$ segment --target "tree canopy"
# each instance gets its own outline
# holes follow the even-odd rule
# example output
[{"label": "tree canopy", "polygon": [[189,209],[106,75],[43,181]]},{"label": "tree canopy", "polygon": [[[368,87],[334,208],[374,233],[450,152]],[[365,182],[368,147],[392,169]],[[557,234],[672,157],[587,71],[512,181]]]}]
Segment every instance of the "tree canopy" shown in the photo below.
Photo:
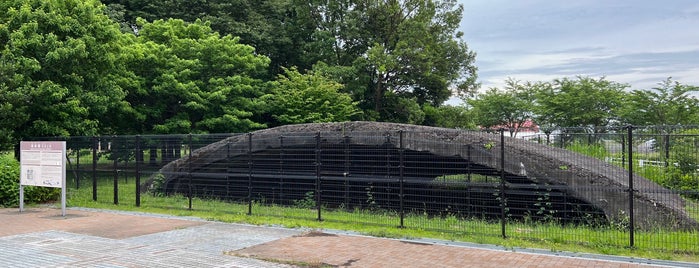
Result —
[{"label": "tree canopy", "polygon": [[465,97],[464,101],[469,105],[478,126],[484,127],[501,126],[509,128],[511,136],[517,133],[517,126],[530,119],[540,126],[550,129],[555,128],[579,128],[586,131],[596,131],[602,127],[625,125],[694,125],[699,123],[699,98],[693,94],[699,92],[699,87],[682,84],[669,78],[659,83],[656,88],[628,90],[628,85],[608,80],[604,77],[596,79],[582,76],[574,78],[564,78],[547,81],[528,82],[522,83],[511,78],[505,81],[506,85],[503,89],[495,88],[480,92],[476,92],[473,96]]},{"label": "tree canopy", "polygon": [[445,105],[437,107],[434,107],[428,104],[424,104],[423,109],[425,112],[425,120],[423,124],[431,126],[462,129],[475,129],[477,126],[473,117],[473,112],[463,105],[459,106]]},{"label": "tree canopy", "polygon": [[[305,1],[295,0],[231,1],[218,0],[200,1],[169,0],[156,3],[140,0],[104,0],[117,20],[133,27],[121,27],[126,30],[139,28],[135,20],[139,17],[151,20],[175,18],[190,22],[200,20],[210,22],[211,28],[225,35],[239,36],[241,43],[255,47],[257,53],[270,58],[269,79],[273,79],[286,68],[296,67],[300,72],[314,69],[314,65],[321,64],[327,73],[334,73],[343,85],[343,92],[350,94],[364,112],[364,119],[406,122],[421,117],[422,111],[413,109],[427,102],[436,107],[442,104],[456,91],[472,90],[476,85],[475,53],[469,50],[457,29],[461,20],[463,8],[453,0],[402,0],[380,1],[358,0]],[[399,112],[407,111],[417,113],[409,116],[394,116]]]},{"label": "tree canopy", "polygon": [[264,94],[264,83],[263,78],[270,60],[263,56],[255,55],[253,47],[239,43],[237,38],[228,35],[222,37],[203,22],[187,23],[178,19],[156,20],[151,23],[139,19],[139,33],[129,48],[131,54],[128,63],[139,82],[132,87],[126,99],[137,112],[137,117],[146,129],[138,129],[137,132],[158,133],[242,132],[263,127],[264,123],[253,121],[254,111],[259,110],[258,98]]},{"label": "tree canopy", "polygon": [[272,125],[296,124],[301,123],[340,122],[347,121],[359,115],[360,111],[349,95],[340,92],[342,85],[320,74],[312,72],[302,75],[296,68],[286,69],[284,74],[280,74],[277,80],[270,83],[272,91],[261,99],[265,102],[269,114],[275,121]]},{"label": "tree canopy", "polygon": [[482,127],[488,128],[498,126],[508,128],[511,136],[515,136],[521,127],[527,120],[531,120],[533,116],[533,91],[537,89],[533,83],[522,84],[518,81],[511,79],[507,79],[507,85],[504,90],[493,88],[481,94],[478,94],[476,98],[469,99],[467,103],[471,106],[475,115],[477,124]]},{"label": "tree canopy", "polygon": [[125,93],[117,83],[125,71],[117,56],[122,53],[123,39],[116,24],[105,15],[103,7],[97,0],[9,0],[0,4],[3,10],[0,14],[0,112],[0,129],[3,133],[3,147],[24,137],[33,136],[94,135],[109,124],[105,118],[128,108],[128,103],[123,101]]},{"label": "tree canopy", "polygon": [[649,90],[633,90],[625,97],[625,104],[621,112],[626,123],[637,125],[682,125],[699,124],[699,99],[690,95],[690,93],[699,93],[699,87],[682,84],[669,78],[657,84],[658,86]]},{"label": "tree canopy", "polygon": [[607,126],[619,121],[619,108],[623,105],[624,90],[628,85],[607,80],[603,78],[596,79],[580,76],[576,79],[564,78],[555,80],[551,83],[539,88],[535,94],[536,101],[535,110],[538,121],[560,127],[577,127],[588,128],[594,131],[599,127]]},{"label": "tree canopy", "polygon": [[379,120],[387,119],[390,121],[407,122],[420,116],[421,111],[411,116],[396,117],[395,112],[405,112],[416,111],[410,107],[427,103],[436,106],[443,104],[456,91],[475,86],[476,69],[473,64],[475,55],[460,38],[463,34],[457,31],[462,15],[462,7],[457,5],[455,1],[440,1],[406,0],[404,1],[328,1],[328,5],[317,5],[318,22],[319,28],[335,38],[333,48],[335,60],[327,63],[336,66],[350,66],[354,70],[344,81],[353,80],[361,83],[347,82],[348,91],[352,93],[366,111],[373,110],[369,115]]},{"label": "tree canopy", "polygon": [[[515,133],[525,120],[552,127],[581,127],[594,131],[599,127],[623,124],[645,125],[650,124],[683,125],[699,123],[699,103],[696,86],[682,84],[669,78],[650,90],[629,90],[627,85],[601,78],[580,77],[526,82],[508,80],[502,89],[478,90],[474,52],[469,49],[458,29],[464,8],[454,0],[326,0],[200,1],[169,0],[156,3],[142,0],[105,0],[106,6],[94,0],[8,0],[0,3],[0,88],[0,147],[5,150],[25,137],[112,134],[146,134],[240,132],[284,124],[354,120],[375,120],[460,128],[507,126]],[[462,96],[467,106],[444,105],[451,95]]]}]

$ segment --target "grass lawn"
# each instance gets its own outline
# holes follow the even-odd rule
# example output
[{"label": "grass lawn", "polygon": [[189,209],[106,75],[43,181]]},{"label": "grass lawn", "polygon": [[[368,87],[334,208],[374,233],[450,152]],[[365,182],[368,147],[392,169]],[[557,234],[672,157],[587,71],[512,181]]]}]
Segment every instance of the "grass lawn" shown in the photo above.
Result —
[{"label": "grass lawn", "polygon": [[88,181],[82,183],[81,189],[69,188],[67,205],[71,207],[83,207],[156,213],[180,216],[192,216],[214,221],[263,225],[275,225],[294,228],[302,227],[307,228],[347,230],[373,236],[399,238],[428,238],[498,245],[510,248],[518,247],[544,249],[555,251],[566,251],[628,256],[657,259],[699,262],[699,234],[695,231],[669,231],[635,232],[635,248],[629,248],[629,233],[612,227],[607,228],[580,226],[565,226],[553,223],[535,223],[511,222],[506,224],[507,238],[501,238],[501,223],[475,219],[461,219],[454,217],[430,217],[418,213],[405,215],[403,228],[398,228],[401,219],[396,212],[356,210],[352,211],[338,210],[322,210],[322,221],[317,221],[317,210],[305,208],[253,203],[252,215],[248,215],[248,204],[196,198],[192,199],[192,210],[188,210],[189,202],[187,197],[179,195],[164,197],[142,194],[140,207],[135,206],[135,187],[132,179],[127,183],[121,178],[119,184],[119,205],[113,205],[113,179],[101,179],[98,183],[98,201],[92,201],[92,188]]}]

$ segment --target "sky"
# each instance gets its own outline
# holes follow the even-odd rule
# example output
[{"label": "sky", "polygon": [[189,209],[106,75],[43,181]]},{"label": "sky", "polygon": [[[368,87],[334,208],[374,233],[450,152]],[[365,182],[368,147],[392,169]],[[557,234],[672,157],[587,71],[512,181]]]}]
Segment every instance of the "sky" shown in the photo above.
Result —
[{"label": "sky", "polygon": [[[464,34],[463,39],[477,55],[475,64],[479,68],[478,75],[482,90],[494,87],[502,88],[507,77],[522,81],[551,81],[557,78],[584,76],[595,78],[604,77],[608,80],[628,84],[630,89],[651,89],[669,77],[683,84],[699,86],[699,1],[693,0],[589,0],[569,1],[547,0],[457,0],[465,7],[460,29]],[[448,103],[459,102],[452,98]]]}]

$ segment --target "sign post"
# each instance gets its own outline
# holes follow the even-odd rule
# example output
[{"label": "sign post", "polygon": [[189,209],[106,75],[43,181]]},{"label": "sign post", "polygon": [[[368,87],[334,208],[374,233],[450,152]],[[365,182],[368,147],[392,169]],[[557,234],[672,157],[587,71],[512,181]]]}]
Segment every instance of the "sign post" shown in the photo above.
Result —
[{"label": "sign post", "polygon": [[20,141],[20,212],[24,211],[24,186],[28,185],[32,186],[61,188],[61,200],[62,216],[66,215],[66,141]]}]

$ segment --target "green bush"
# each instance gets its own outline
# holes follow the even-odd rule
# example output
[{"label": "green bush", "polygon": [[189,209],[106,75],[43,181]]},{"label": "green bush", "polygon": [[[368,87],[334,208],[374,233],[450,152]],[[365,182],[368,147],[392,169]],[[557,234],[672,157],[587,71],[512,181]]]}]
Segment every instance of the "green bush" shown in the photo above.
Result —
[{"label": "green bush", "polygon": [[165,187],[164,189],[165,181],[165,176],[161,173],[157,173],[152,177],[152,181],[149,187],[148,188],[148,192],[152,194],[154,195],[152,196],[165,196]]},{"label": "green bush", "polygon": [[19,190],[19,163],[13,158],[11,154],[3,153],[5,154],[0,154],[0,205],[5,207],[10,206],[14,206],[18,204]]},{"label": "green bush", "polygon": [[[5,207],[17,206],[19,202],[19,176],[20,172],[19,163],[13,156],[12,154],[0,153],[0,206]],[[29,186],[25,188],[25,203],[38,203],[56,200],[60,197],[60,188],[34,187]]]},{"label": "green bush", "polygon": [[668,168],[668,175],[663,185],[671,189],[682,191],[683,195],[696,200],[699,199],[699,150],[696,149],[699,147],[699,131],[694,129],[681,132],[672,138],[670,150],[671,150],[670,163],[672,163]]},{"label": "green bush", "polygon": [[316,201],[313,190],[312,191],[306,192],[304,199],[294,200],[294,206],[298,208],[307,209],[317,208]]},{"label": "green bush", "polygon": [[590,144],[583,143],[579,141],[574,142],[574,143],[567,145],[567,149],[571,151],[579,153],[592,157],[599,159],[603,159],[609,155],[604,145],[600,143]]}]

